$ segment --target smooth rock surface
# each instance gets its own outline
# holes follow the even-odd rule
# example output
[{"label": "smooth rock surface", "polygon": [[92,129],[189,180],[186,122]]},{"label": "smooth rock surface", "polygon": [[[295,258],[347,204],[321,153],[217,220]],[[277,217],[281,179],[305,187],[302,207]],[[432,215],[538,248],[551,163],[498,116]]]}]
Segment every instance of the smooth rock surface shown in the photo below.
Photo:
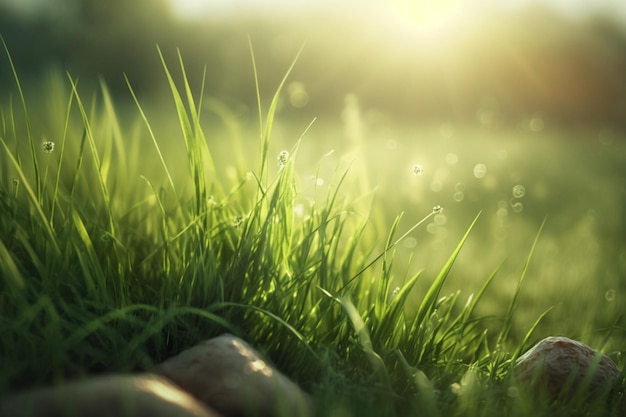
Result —
[{"label": "smooth rock surface", "polygon": [[241,339],[228,334],[217,337],[203,342],[160,364],[155,371],[166,377],[209,406],[229,417],[249,416],[260,417],[303,417],[312,415],[312,404],[309,397],[295,384],[265,361],[258,352]]},{"label": "smooth rock surface", "polygon": [[150,374],[138,375],[115,375],[96,377],[55,387],[34,390],[6,399],[0,403],[0,416],[5,417],[219,417],[221,416],[164,378]]},{"label": "smooth rock surface", "polygon": [[621,378],[621,372],[615,363],[607,356],[580,342],[563,337],[549,337],[539,342],[516,361],[515,368],[515,376],[518,381],[531,386],[538,395],[545,388],[549,400],[554,401],[560,399],[571,399],[575,396],[582,396],[589,399],[596,395],[610,391]]}]

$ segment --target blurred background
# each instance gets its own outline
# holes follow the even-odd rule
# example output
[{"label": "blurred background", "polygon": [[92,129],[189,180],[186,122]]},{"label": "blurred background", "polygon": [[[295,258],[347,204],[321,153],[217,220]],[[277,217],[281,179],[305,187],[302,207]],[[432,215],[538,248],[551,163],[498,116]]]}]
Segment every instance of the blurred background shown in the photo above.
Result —
[{"label": "blurred background", "polygon": [[[557,305],[537,333],[601,339],[613,328],[610,346],[623,350],[626,337],[622,316],[626,311],[626,71],[626,2],[615,0],[471,0],[409,1],[405,0],[0,0],[0,34],[4,37],[21,78],[34,94],[44,92],[49,78],[66,70],[86,84],[106,80],[121,110],[132,104],[124,73],[145,105],[155,113],[164,112],[161,141],[174,129],[165,120],[175,123],[164,73],[155,46],[159,46],[173,67],[179,47],[192,84],[199,93],[206,67],[205,100],[219,117],[207,115],[211,140],[228,149],[228,140],[234,135],[258,145],[255,87],[248,38],[253,42],[263,102],[267,104],[301,46],[305,46],[281,98],[273,145],[275,152],[291,148],[313,118],[315,122],[304,138],[298,156],[303,190],[325,187],[339,163],[349,161],[361,175],[353,184],[355,193],[375,188],[374,213],[389,227],[398,213],[405,212],[402,226],[406,229],[440,204],[445,210],[405,240],[398,250],[399,279],[425,267],[425,285],[435,275],[475,215],[482,210],[482,218],[454,269],[448,288],[470,294],[506,259],[482,309],[485,314],[504,314],[535,236],[544,218],[548,218],[525,282],[517,318],[521,334],[543,310]],[[11,71],[2,57],[0,92],[3,99],[15,89]],[[228,171],[227,157],[219,163]],[[236,120],[235,129],[224,120]]]}]

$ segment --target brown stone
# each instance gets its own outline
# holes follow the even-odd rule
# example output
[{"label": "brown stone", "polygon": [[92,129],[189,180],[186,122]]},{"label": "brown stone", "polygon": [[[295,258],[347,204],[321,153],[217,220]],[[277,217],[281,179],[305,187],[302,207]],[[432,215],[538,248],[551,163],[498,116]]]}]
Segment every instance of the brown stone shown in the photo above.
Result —
[{"label": "brown stone", "polygon": [[515,378],[525,385],[530,384],[536,395],[547,395],[548,400],[590,399],[597,395],[609,392],[621,378],[621,372],[615,363],[607,356],[580,342],[563,337],[549,337],[539,342],[516,361],[515,368]]},{"label": "brown stone", "polygon": [[56,387],[39,389],[19,394],[0,403],[0,417],[220,417],[218,414],[164,378],[150,374],[132,375],[114,375],[91,378],[83,381],[70,383]]},{"label": "brown stone", "polygon": [[157,368],[157,372],[168,378],[206,404],[227,416],[284,417],[303,417],[312,415],[312,408],[310,399],[299,387],[265,361],[261,355],[240,338],[225,334],[201,343],[160,364]]}]

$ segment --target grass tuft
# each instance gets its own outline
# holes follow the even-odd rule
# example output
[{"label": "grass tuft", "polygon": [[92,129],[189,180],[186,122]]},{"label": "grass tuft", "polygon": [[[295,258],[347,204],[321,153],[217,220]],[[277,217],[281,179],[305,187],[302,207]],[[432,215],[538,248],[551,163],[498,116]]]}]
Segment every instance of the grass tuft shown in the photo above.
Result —
[{"label": "grass tuft", "polygon": [[[397,246],[441,210],[432,210],[402,233],[400,214],[392,224],[384,242],[378,241],[381,225],[349,186],[349,177],[363,174],[337,167],[325,194],[316,188],[313,199],[303,197],[297,157],[313,121],[290,148],[272,156],[271,138],[283,87],[296,63],[296,56],[276,89],[266,113],[263,109],[254,54],[250,43],[259,117],[259,161],[247,161],[246,155],[236,155],[235,175],[227,175],[202,119],[204,80],[196,97],[179,51],[178,64],[183,78],[176,80],[160,49],[159,53],[174,106],[174,119],[179,137],[160,130],[126,78],[137,113],[130,123],[119,118],[120,111],[103,82],[95,92],[85,93],[73,76],[57,80],[65,107],[57,135],[59,144],[44,155],[33,138],[40,133],[54,142],[50,128],[38,123],[45,115],[31,111],[6,45],[2,40],[22,109],[15,109],[12,96],[0,98],[0,319],[2,366],[0,373],[0,395],[102,372],[150,370],[160,361],[200,341],[226,331],[245,337],[314,396],[321,416],[424,416],[624,415],[623,390],[605,402],[546,405],[520,395],[511,375],[512,364],[527,346],[537,326],[550,309],[531,324],[521,343],[511,346],[510,337],[525,276],[545,221],[537,234],[499,332],[491,334],[486,323],[495,319],[476,314],[500,268],[487,277],[478,292],[464,300],[459,289],[446,294],[448,278],[480,215],[476,216],[431,283],[421,271],[401,280],[395,263]],[[212,103],[208,108],[232,127],[236,122],[222,106]],[[609,333],[620,329],[617,320]]]}]

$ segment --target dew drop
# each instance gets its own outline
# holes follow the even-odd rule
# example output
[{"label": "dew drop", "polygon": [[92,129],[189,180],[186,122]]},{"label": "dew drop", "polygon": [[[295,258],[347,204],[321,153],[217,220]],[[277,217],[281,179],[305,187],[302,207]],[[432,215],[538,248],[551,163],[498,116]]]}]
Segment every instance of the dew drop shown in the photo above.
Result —
[{"label": "dew drop", "polygon": [[417,245],[417,241],[415,238],[411,237],[407,237],[403,242],[404,247],[408,249],[414,249]]},{"label": "dew drop", "polygon": [[524,186],[520,184],[513,186],[512,192],[513,196],[518,199],[524,197],[526,190]]},{"label": "dew drop", "polygon": [[605,296],[606,301],[611,302],[615,300],[615,291],[616,290],[610,289],[606,291]]},{"label": "dew drop", "polygon": [[300,82],[291,82],[288,87],[289,98],[290,102],[293,107],[300,108],[304,107],[308,104],[309,100],[309,95],[306,89],[304,84]]},{"label": "dew drop", "polygon": [[293,210],[294,215],[299,218],[301,218],[303,217],[305,212],[305,208],[303,204],[301,203],[297,203],[299,204],[294,205]]},{"label": "dew drop", "polygon": [[535,115],[530,119],[529,123],[529,127],[532,132],[541,132],[544,128],[544,120],[539,115]]},{"label": "dew drop", "polygon": [[474,166],[473,173],[475,177],[480,179],[485,177],[487,172],[487,167],[484,163],[479,163]]},{"label": "dew drop", "polygon": [[438,214],[442,213],[443,209],[444,208],[440,205],[435,205],[433,208],[433,212],[434,214]]},{"label": "dew drop", "polygon": [[514,386],[507,388],[507,395],[512,398],[517,398],[519,395],[519,389],[516,387],[512,387]]},{"label": "dew drop", "polygon": [[284,150],[280,152],[277,158],[277,163],[280,168],[284,167],[286,164],[289,158],[289,152],[285,150]]},{"label": "dew drop", "polygon": [[399,294],[401,290],[400,287],[397,287],[393,290],[392,295],[392,299],[397,297]]},{"label": "dew drop", "polygon": [[55,142],[47,140],[42,143],[42,148],[44,152],[48,153],[52,153],[55,149]]},{"label": "dew drop", "polygon": [[422,165],[418,164],[414,164],[412,168],[413,175],[420,176],[424,174],[424,169]]},{"label": "dew drop", "polygon": [[442,182],[438,180],[434,180],[430,185],[430,189],[434,192],[439,192],[442,190],[443,186]]}]

